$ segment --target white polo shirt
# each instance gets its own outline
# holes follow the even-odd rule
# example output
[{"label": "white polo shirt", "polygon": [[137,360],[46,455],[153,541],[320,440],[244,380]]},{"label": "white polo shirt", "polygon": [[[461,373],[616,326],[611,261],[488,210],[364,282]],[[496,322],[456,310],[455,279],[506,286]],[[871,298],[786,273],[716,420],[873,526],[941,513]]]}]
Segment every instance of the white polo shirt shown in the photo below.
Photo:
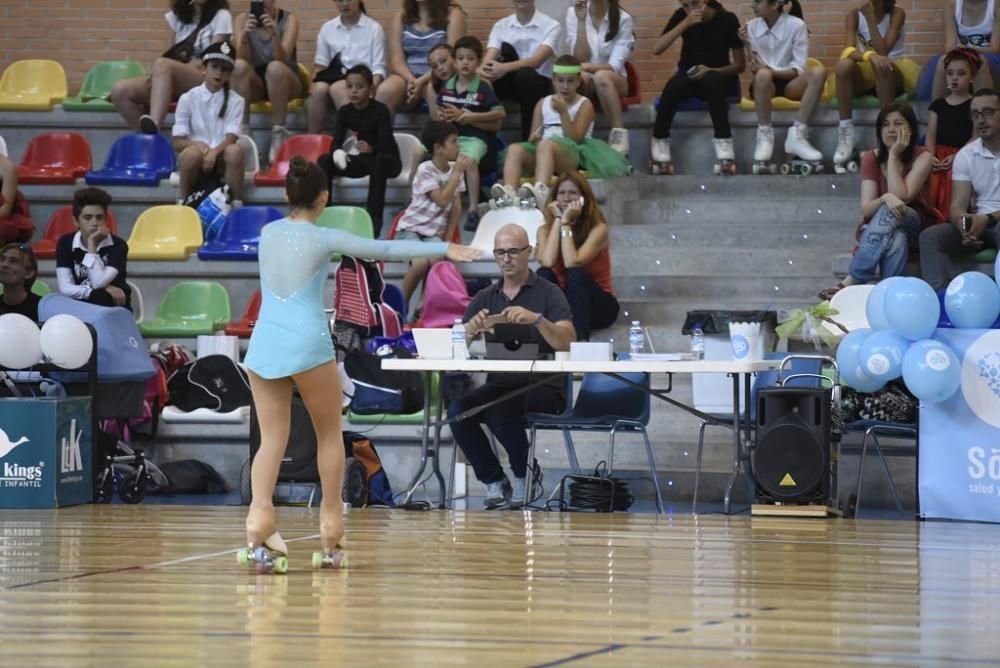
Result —
[{"label": "white polo shirt", "polygon": [[172,134],[176,137],[185,137],[191,141],[206,143],[211,149],[222,143],[228,133],[239,137],[245,101],[239,94],[230,89],[227,109],[223,118],[218,117],[223,104],[224,91],[221,89],[213,94],[203,83],[180,96],[177,104]]},{"label": "white polo shirt", "polygon": [[346,26],[339,16],[323,24],[318,34],[316,52],[314,63],[320,69],[327,68],[335,55],[340,53],[342,63],[345,69],[360,64],[367,65],[372,71],[373,75],[386,76],[385,56],[385,37],[383,29],[379,23],[363,13],[354,26]]},{"label": "white polo shirt", "polygon": [[553,55],[548,58],[535,70],[541,75],[551,79],[554,57],[559,47],[562,34],[561,26],[556,20],[537,10],[527,24],[520,24],[515,13],[496,22],[492,28],[488,40],[487,49],[500,49],[503,42],[508,42],[516,51],[520,60],[532,56],[542,45],[551,47]]},{"label": "white polo shirt", "polygon": [[[609,28],[608,14],[605,14],[600,24],[595,26],[588,5],[585,22],[586,37],[590,50],[590,62],[594,64],[606,64],[611,66],[615,72],[624,77],[626,73],[624,64],[631,54],[635,40],[633,18],[626,12],[620,9],[619,31],[611,41],[604,40]],[[578,21],[572,4],[567,10],[565,22],[568,49],[572,54],[578,33]]]},{"label": "white polo shirt", "polygon": [[804,21],[791,15],[781,14],[773,26],[769,27],[763,18],[755,18],[749,22],[747,30],[751,48],[768,68],[775,70],[793,69],[800,74],[806,71],[808,52],[808,30]]},{"label": "white polo shirt", "polygon": [[983,215],[1000,210],[1000,156],[993,154],[984,145],[980,138],[962,148],[954,158],[952,169],[952,180],[970,182],[977,215]]}]

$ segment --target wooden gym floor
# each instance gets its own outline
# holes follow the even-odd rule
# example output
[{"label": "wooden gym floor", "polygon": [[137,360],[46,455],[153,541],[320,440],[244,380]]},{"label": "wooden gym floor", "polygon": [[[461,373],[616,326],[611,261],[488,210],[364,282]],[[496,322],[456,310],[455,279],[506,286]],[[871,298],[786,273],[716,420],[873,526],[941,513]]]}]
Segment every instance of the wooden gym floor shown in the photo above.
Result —
[{"label": "wooden gym floor", "polygon": [[280,508],[283,535],[291,542],[289,575],[259,575],[236,563],[235,550],[242,545],[242,508],[149,506],[82,506],[55,511],[3,511],[0,520],[0,665],[202,666],[386,665],[399,666],[668,666],[809,666],[827,664],[979,665],[1000,663],[1000,526],[940,522],[820,520],[680,515],[614,514],[352,511],[347,519],[350,570],[314,572],[308,564],[318,544],[315,510]]}]

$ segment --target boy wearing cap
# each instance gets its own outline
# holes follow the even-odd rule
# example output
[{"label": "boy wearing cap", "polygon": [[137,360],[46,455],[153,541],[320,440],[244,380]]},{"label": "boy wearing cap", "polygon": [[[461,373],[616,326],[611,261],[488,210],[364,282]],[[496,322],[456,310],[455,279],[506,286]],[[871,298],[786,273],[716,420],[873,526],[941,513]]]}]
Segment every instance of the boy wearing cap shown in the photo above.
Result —
[{"label": "boy wearing cap", "polygon": [[204,82],[181,96],[177,104],[172,132],[174,149],[178,152],[178,170],[180,178],[179,203],[183,201],[193,190],[202,172],[216,171],[223,174],[223,179],[229,187],[231,202],[234,207],[241,207],[244,176],[244,155],[237,143],[239,136],[245,101],[238,93],[230,91],[229,82],[235,66],[235,51],[229,42],[223,41],[209,46],[202,55]]},{"label": "boy wearing cap", "polygon": [[3,293],[0,297],[0,315],[11,313],[21,314],[37,322],[40,297],[30,290],[37,276],[37,261],[31,248],[25,244],[9,243],[0,248],[0,283],[3,287]]}]

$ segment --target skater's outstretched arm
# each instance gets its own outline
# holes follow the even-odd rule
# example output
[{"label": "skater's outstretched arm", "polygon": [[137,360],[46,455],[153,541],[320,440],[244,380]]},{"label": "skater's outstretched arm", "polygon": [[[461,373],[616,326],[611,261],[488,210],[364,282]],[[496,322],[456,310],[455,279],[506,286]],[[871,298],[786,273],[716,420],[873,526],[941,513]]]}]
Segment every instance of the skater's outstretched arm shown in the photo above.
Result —
[{"label": "skater's outstretched arm", "polygon": [[340,230],[323,229],[324,241],[328,251],[368,259],[389,259],[393,260],[413,258],[447,256],[450,260],[466,262],[478,259],[480,251],[464,246],[442,242],[434,243],[415,241],[385,241],[364,239]]}]

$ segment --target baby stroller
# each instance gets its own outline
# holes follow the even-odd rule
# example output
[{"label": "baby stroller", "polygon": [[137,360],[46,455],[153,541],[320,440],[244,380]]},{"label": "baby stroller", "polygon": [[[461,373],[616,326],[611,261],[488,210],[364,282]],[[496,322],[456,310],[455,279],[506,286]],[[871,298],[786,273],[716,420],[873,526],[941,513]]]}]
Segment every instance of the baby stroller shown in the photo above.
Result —
[{"label": "baby stroller", "polygon": [[[49,294],[39,304],[39,318],[43,321],[58,314],[73,315],[92,327],[96,333],[97,347],[97,375],[96,390],[92,395],[92,409],[96,425],[116,425],[116,429],[108,430],[94,429],[94,501],[101,503],[110,503],[117,478],[119,497],[126,503],[139,503],[145,497],[152,474],[165,483],[166,477],[145,457],[143,452],[118,439],[117,434],[124,434],[127,420],[143,416],[146,381],[157,374],[130,312],[123,308],[100,307],[57,294]],[[70,397],[90,394],[86,373],[75,372],[50,372],[49,377],[60,384]]]}]

